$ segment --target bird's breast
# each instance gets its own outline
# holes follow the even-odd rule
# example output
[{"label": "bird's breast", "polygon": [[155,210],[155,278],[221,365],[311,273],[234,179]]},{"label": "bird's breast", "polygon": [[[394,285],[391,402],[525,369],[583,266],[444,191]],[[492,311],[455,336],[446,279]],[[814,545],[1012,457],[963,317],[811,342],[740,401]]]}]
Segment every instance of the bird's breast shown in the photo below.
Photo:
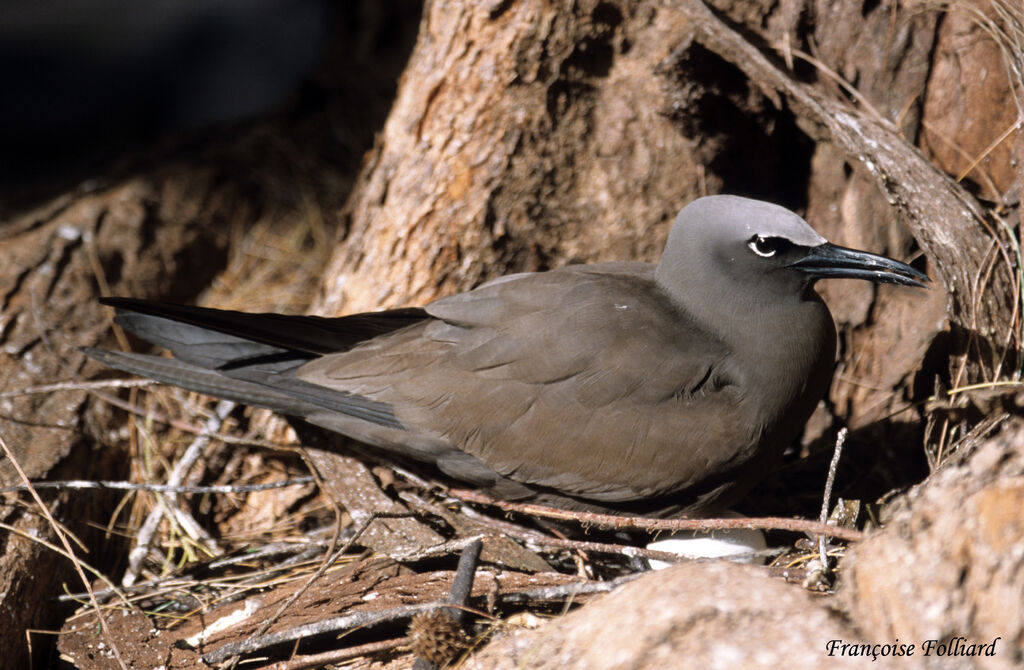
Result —
[{"label": "bird's breast", "polygon": [[827,391],[833,373],[836,347],[836,333],[833,320],[826,306],[819,300],[803,302],[793,309],[784,310],[775,318],[762,323],[759,328],[759,338],[747,344],[746,351],[755,353],[745,364],[746,377],[744,386],[750,402],[754,405],[766,434],[782,433],[781,439],[791,440],[802,430],[803,426]]}]

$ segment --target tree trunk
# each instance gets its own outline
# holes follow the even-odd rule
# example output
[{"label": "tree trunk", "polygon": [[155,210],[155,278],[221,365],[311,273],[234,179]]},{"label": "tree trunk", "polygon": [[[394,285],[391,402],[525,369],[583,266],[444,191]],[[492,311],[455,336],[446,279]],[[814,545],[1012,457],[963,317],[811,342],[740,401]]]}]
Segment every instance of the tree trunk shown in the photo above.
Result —
[{"label": "tree trunk", "polygon": [[631,10],[631,3],[496,3],[432,2],[425,8],[417,45],[401,80],[393,109],[345,210],[347,234],[327,269],[317,312],[340,313],[403,304],[419,304],[510,271],[539,270],[573,261],[657,258],[672,219],[682,204],[700,194],[704,184],[691,140],[681,134],[667,115],[662,81],[650,72],[685,31],[685,17],[660,14],[650,2]]}]

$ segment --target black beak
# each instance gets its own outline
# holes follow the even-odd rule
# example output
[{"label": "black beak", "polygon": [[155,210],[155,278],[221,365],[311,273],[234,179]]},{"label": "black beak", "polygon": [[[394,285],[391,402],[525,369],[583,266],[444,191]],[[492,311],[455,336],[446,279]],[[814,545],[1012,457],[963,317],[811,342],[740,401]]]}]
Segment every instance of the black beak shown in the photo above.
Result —
[{"label": "black beak", "polygon": [[827,243],[822,244],[808,249],[808,254],[788,266],[801,271],[816,279],[834,277],[863,279],[879,283],[888,283],[925,288],[930,279],[927,275],[903,263],[887,257]]}]

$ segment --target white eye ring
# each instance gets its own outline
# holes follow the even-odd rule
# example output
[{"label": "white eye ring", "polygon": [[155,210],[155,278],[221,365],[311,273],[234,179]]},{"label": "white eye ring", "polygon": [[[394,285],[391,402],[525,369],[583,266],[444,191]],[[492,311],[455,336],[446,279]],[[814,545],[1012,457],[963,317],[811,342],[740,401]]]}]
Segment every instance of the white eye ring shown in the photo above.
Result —
[{"label": "white eye ring", "polygon": [[777,253],[777,248],[766,244],[768,242],[768,238],[757,236],[749,242],[748,246],[753,252],[762,257],[768,258],[773,256]]}]

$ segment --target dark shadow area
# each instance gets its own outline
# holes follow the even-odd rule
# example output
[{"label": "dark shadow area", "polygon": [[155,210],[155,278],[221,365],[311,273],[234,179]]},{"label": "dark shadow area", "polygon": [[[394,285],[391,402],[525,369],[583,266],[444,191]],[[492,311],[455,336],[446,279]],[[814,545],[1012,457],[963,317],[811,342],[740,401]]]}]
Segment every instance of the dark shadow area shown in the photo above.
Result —
[{"label": "dark shadow area", "polygon": [[953,354],[952,350],[954,345],[951,332],[943,331],[936,336],[925,353],[919,372],[914,377],[912,388],[914,397],[924,399],[935,393],[936,383],[942,388],[949,388],[951,383],[949,375],[949,362]]},{"label": "dark shadow area", "polygon": [[34,193],[47,191],[47,185],[87,174],[124,151],[165,134],[193,130],[213,124],[258,116],[280,105],[317,60],[324,47],[330,25],[329,5],[322,0],[303,0],[291,3],[263,0],[245,5],[235,3],[153,2],[143,7],[121,0],[79,0],[64,6],[60,12],[44,12],[29,3],[8,3],[0,14],[0,59],[6,103],[0,107],[0,149],[7,158],[0,170],[0,181],[27,199]]},{"label": "dark shadow area", "polygon": [[807,206],[807,185],[815,143],[796,126],[796,117],[787,109],[777,110],[741,71],[701,45],[692,43],[678,50],[659,68],[666,81],[666,93],[671,105],[665,114],[676,123],[684,135],[695,140],[699,159],[708,167],[709,189],[772,201],[798,212]]},{"label": "dark shadow area", "polygon": [[[16,3],[0,12],[0,82],[6,100],[0,110],[0,217],[23,211],[101,174],[111,178],[133,172],[175,168],[174,159],[224,163],[226,181],[236,179],[243,186],[252,173],[280,167],[280,179],[311,176],[290,174],[298,163],[353,174],[386,116],[400,73],[412,51],[422,3],[412,0],[377,3],[329,3],[322,0],[262,0],[251,4],[156,3],[139,6],[119,0],[78,0],[60,21],[45,16],[27,3]],[[302,161],[280,159],[283,152],[298,154]]]},{"label": "dark shadow area", "polygon": [[[837,498],[873,503],[920,482],[929,474],[923,446],[923,422],[903,420],[880,421],[850,432],[847,437],[837,471],[830,508],[835,506]],[[802,458],[794,451],[787,454],[782,463],[758,485],[737,508],[748,516],[795,516],[816,519],[820,513],[828,471],[835,447],[836,430],[830,430],[810,444],[808,457]]]}]

